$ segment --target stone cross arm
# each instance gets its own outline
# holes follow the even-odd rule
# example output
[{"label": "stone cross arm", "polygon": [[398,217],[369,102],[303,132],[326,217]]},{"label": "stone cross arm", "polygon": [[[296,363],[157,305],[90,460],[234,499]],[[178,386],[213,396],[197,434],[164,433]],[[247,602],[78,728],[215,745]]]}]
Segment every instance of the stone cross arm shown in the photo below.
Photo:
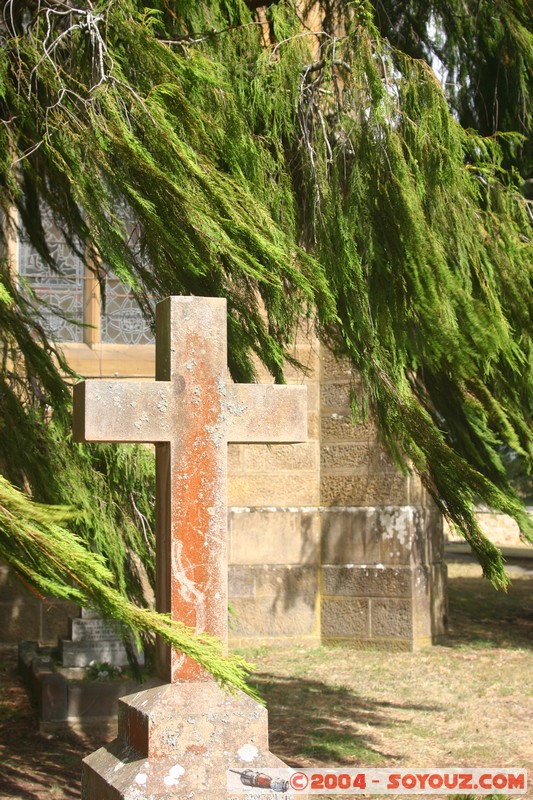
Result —
[{"label": "stone cross arm", "polygon": [[[179,398],[171,381],[92,380],[79,383],[74,388],[75,412],[73,430],[75,440],[88,442],[157,443],[173,441],[174,415],[180,415]],[[226,384],[224,400],[225,410],[224,431],[219,434],[229,443],[277,443],[305,441],[307,436],[306,386]]]},{"label": "stone cross arm", "polygon": [[[118,442],[151,442],[156,444],[156,601],[158,610],[197,629],[227,639],[227,442],[298,442],[307,439],[306,386],[251,385],[234,384],[227,381],[226,301],[218,298],[173,297],[159,303],[156,310],[156,381],[93,380],[78,384],[74,389],[74,438],[79,441]],[[166,681],[206,679],[195,663],[158,643],[158,673]]]}]

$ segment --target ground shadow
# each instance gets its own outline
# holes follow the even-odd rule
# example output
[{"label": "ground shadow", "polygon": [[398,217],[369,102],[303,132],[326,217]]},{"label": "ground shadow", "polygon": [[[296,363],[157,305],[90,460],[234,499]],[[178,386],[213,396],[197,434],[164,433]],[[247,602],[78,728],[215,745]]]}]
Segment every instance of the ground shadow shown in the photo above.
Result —
[{"label": "ground shadow", "polygon": [[449,614],[448,636],[442,642],[443,646],[453,647],[468,645],[483,647],[533,649],[533,565],[530,561],[522,574],[513,575],[511,584],[507,592],[496,591],[487,579],[480,577],[451,577],[448,582]]},{"label": "ground shadow", "polygon": [[31,800],[78,799],[80,795],[81,760],[103,743],[102,734],[81,737],[73,733],[47,736],[40,734],[37,713],[30,700],[26,688],[17,672],[15,654],[1,654],[0,659],[0,799],[13,798],[20,800]]},{"label": "ground shadow", "polygon": [[[398,757],[382,746],[380,733],[402,724],[394,710],[443,710],[432,706],[373,701],[364,696],[364,673],[356,690],[294,674],[288,677],[275,674],[275,666],[253,675],[252,682],[269,707],[270,748],[292,766],[330,765],[393,766]],[[39,734],[37,716],[16,669],[15,656],[0,654],[0,799],[35,800],[79,800],[81,759],[106,742],[103,732],[79,736],[72,734],[47,738]],[[451,576],[449,586],[450,632],[444,644],[450,647],[487,647],[532,649],[533,645],[533,574],[530,563],[527,570],[513,576],[513,583],[508,593],[496,592],[484,578]],[[394,657],[384,652],[383,659]]]},{"label": "ground shadow", "polygon": [[255,673],[250,681],[266,702],[269,712],[269,738],[271,751],[282,756],[290,766],[304,767],[311,764],[380,766],[394,761],[396,755],[381,751],[377,744],[377,737],[371,732],[380,728],[399,724],[397,719],[392,723],[387,713],[387,708],[394,708],[434,710],[434,707],[384,703],[369,700],[347,688],[329,685],[323,682],[301,677],[294,678],[266,673]]}]

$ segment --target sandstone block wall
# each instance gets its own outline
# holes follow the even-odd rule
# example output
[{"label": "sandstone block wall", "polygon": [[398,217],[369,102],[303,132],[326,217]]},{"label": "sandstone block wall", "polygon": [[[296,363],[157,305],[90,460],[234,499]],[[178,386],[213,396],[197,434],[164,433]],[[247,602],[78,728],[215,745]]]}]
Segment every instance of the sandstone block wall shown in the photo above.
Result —
[{"label": "sandstone block wall", "polygon": [[233,616],[230,634],[233,645],[275,641],[289,636],[299,641],[347,644],[358,647],[380,646],[391,649],[413,649],[437,640],[445,631],[446,603],[441,520],[416,478],[401,475],[378,443],[373,423],[352,420],[349,395],[356,386],[349,364],[336,358],[315,340],[301,336],[294,354],[312,367],[307,376],[310,438],[306,445],[234,448],[231,457],[229,532],[230,536],[230,593]]},{"label": "sandstone block wall", "polygon": [[28,640],[40,641],[44,643],[56,643],[58,636],[68,636],[68,617],[78,615],[78,607],[66,601],[53,599],[47,601],[41,600],[39,596],[31,591],[20,581],[15,577],[6,564],[0,562],[0,644],[16,644],[21,641]]},{"label": "sandstone block wall", "polygon": [[[233,646],[243,646],[260,641],[272,643],[288,639],[316,645],[320,642],[320,453],[320,345],[310,330],[303,328],[296,340],[294,354],[307,368],[307,375],[289,369],[286,374],[288,383],[305,383],[308,394],[308,441],[302,444],[288,445],[231,445],[229,449],[228,521],[229,549],[230,639]],[[259,367],[259,382],[269,382],[273,380]]]},{"label": "sandstone block wall", "polygon": [[[228,457],[229,470],[228,503],[230,507],[247,508],[275,507],[276,508],[318,506],[320,489],[320,432],[319,427],[320,405],[319,389],[320,367],[320,347],[318,341],[311,331],[304,327],[295,342],[294,354],[307,369],[306,375],[292,369],[286,371],[287,383],[307,385],[308,409],[308,442],[298,444],[256,445],[230,445]],[[272,379],[263,367],[258,366],[258,380],[262,383],[271,383]],[[293,530],[289,521],[287,530]]]},{"label": "sandstone block wall", "polygon": [[[287,373],[288,382],[305,383],[308,388],[308,442],[294,445],[232,445],[229,449],[228,521],[230,620],[230,641],[233,646],[290,640],[310,644],[325,642],[361,647],[378,646],[391,649],[412,649],[436,640],[443,634],[446,609],[441,520],[415,477],[400,475],[377,441],[374,425],[352,420],[349,397],[354,384],[348,363],[333,357],[308,329],[302,329],[295,344],[294,355],[307,366],[307,375],[292,370]],[[47,643],[66,633],[67,617],[74,609],[64,603],[43,604],[3,570],[0,574],[0,636],[5,642],[33,638]],[[266,383],[272,379],[259,368],[258,380]]]},{"label": "sandstone block wall", "polygon": [[413,649],[438,639],[445,631],[446,609],[441,520],[416,476],[401,475],[378,441],[374,424],[353,419],[350,400],[359,387],[348,362],[337,358],[326,348],[322,348],[320,381],[321,397],[321,504],[323,509],[321,554],[322,570],[321,594],[322,636],[326,642],[350,644],[357,647],[378,646],[394,649]]},{"label": "sandstone block wall", "polygon": [[320,420],[321,464],[320,481],[320,499],[323,506],[354,506],[358,507],[422,505],[426,503],[419,480],[415,477],[401,475],[386,452],[378,443],[375,426],[372,421],[353,420],[350,402],[351,391],[357,394],[359,386],[346,359],[338,359],[326,348],[322,346],[321,355],[320,386],[321,397]]},{"label": "sandstone block wall", "polygon": [[230,552],[229,583],[230,607],[230,637],[234,646],[249,644],[251,639],[275,642],[288,638],[316,645],[320,640],[318,599],[319,594],[320,519],[317,510],[280,508],[276,509],[231,509],[229,517]]},{"label": "sandstone block wall", "polygon": [[429,510],[404,507],[337,508],[324,513],[322,530],[322,640],[332,643],[344,643],[359,647],[380,646],[390,649],[413,649],[432,642],[444,633],[445,595],[435,591],[434,582],[438,578],[438,586],[443,590],[445,573],[441,561],[442,555],[440,522],[437,513]]}]

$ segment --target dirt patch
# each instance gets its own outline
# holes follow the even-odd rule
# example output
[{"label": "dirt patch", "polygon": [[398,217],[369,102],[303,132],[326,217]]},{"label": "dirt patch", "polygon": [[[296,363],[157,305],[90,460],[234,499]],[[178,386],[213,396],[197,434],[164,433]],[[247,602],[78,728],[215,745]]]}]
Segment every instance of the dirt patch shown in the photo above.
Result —
[{"label": "dirt patch", "polygon": [[[445,645],[413,653],[360,652],[343,648],[289,648],[259,649],[245,653],[258,665],[254,681],[268,703],[271,749],[294,766],[438,767],[453,766],[526,768],[533,772],[533,749],[531,743],[531,720],[533,716],[533,573],[517,566],[510,569],[513,584],[507,596],[495,592],[472,563],[451,563],[450,568],[450,634]],[[80,759],[103,743],[103,737],[93,734],[43,737],[37,733],[37,716],[17,675],[13,654],[0,655],[0,799],[39,800],[77,800],[80,796]]]},{"label": "dirt patch", "polygon": [[39,734],[37,714],[18,675],[14,652],[5,652],[0,655],[0,798],[19,798],[23,800],[72,800],[80,798],[80,762],[83,757],[102,744],[101,735],[81,737],[75,734],[44,736]]}]

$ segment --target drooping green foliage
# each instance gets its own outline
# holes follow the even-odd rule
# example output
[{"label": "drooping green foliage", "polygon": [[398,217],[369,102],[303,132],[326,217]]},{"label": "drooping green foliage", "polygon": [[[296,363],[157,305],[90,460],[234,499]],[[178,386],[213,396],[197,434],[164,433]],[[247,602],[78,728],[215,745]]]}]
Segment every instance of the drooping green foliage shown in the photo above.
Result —
[{"label": "drooping green foliage", "polygon": [[411,0],[372,0],[377,28],[391,43],[409,56],[431,62],[442,76],[447,97],[463,127],[474,129],[486,137],[499,132],[514,132],[519,136],[508,136],[503,142],[506,164],[518,167],[524,178],[531,179],[533,168],[532,98],[533,82],[533,7],[530,0],[495,0],[491,2],[474,0],[430,0],[424,4]]},{"label": "drooping green foliage", "polygon": [[431,71],[384,44],[380,47],[363,31],[336,46],[336,57],[366,78],[367,92],[345,80],[342,102],[337,105],[342,152],[329,168],[329,204],[323,203],[314,225],[315,252],[326,269],[341,321],[340,350],[349,353],[365,384],[383,436],[400,465],[408,455],[441,508],[464,531],[487,574],[498,575],[496,551],[478,532],[473,511],[476,496],[516,518],[524,531],[531,531],[531,523],[508,486],[500,445],[505,441],[521,455],[531,458],[531,395],[526,386],[531,379],[531,264],[530,221],[527,206],[512,181],[502,185],[500,153],[495,144],[461,128],[451,117]]},{"label": "drooping green foliage", "polygon": [[186,653],[210,672],[222,685],[243,689],[250,693],[242,677],[247,664],[239,657],[224,657],[219,640],[206,634],[196,634],[179,622],[171,621],[169,617],[132,604],[114,585],[114,577],[99,554],[90,551],[67,527],[69,522],[78,512],[65,506],[56,507],[32,503],[24,493],[18,491],[0,475],[0,556],[7,560],[29,586],[46,596],[61,597],[83,606],[96,605],[108,620],[125,622],[137,633],[159,634],[164,641]]},{"label": "drooping green foliage", "polygon": [[[474,517],[474,502],[479,499],[514,516],[527,536],[532,526],[507,478],[502,456],[511,449],[531,469],[531,209],[520,190],[529,168],[532,24],[525,0],[502,0],[494,22],[487,2],[473,3],[479,12],[468,20],[455,12],[469,3],[325,2],[321,25],[306,23],[304,6],[282,1],[255,17],[240,0],[207,3],[167,2],[34,3],[9,0],[0,27],[0,183],[5,235],[10,208],[17,207],[20,228],[52,266],[40,217],[46,203],[74,249],[93,267],[101,260],[134,290],[145,313],[151,316],[149,298],[181,293],[227,297],[230,368],[236,380],[253,380],[255,356],[281,381],[296,323],[303,313],[315,316],[321,336],[350,359],[364,387],[354,399],[354,411],[370,409],[398,465],[417,470],[442,509],[467,537],[493,583],[506,584],[500,555],[481,534]],[[86,544],[104,554],[122,591],[139,598],[139,581],[128,563],[128,549],[150,562],[150,468],[145,451],[78,447],[69,442],[70,399],[59,372],[65,372],[26,300],[14,285],[3,262],[0,286],[1,341],[3,349],[1,471],[13,484],[30,489],[35,499],[50,504],[73,503],[85,513],[68,524]],[[426,61],[436,54],[452,78],[444,93]],[[506,53],[496,85],[490,75],[497,50]],[[492,88],[499,113],[483,114]],[[138,238],[128,237],[123,210],[139,232]],[[38,585],[39,560],[26,578]]]},{"label": "drooping green foliage", "polygon": [[[107,553],[116,586],[127,595],[142,603],[144,595],[143,585],[153,579],[154,545],[152,527],[154,483],[154,462],[151,453],[140,447],[107,448],[95,445],[83,446],[72,443],[71,428],[72,413],[70,391],[62,375],[73,377],[58,351],[49,344],[41,327],[35,320],[35,310],[5,275],[7,301],[0,301],[0,337],[4,367],[0,375],[0,467],[2,475],[13,484],[29,488],[36,500],[46,504],[68,504],[77,508],[79,514],[69,522],[74,532],[97,551]],[[120,535],[109,536],[112,530],[120,531]]]}]

